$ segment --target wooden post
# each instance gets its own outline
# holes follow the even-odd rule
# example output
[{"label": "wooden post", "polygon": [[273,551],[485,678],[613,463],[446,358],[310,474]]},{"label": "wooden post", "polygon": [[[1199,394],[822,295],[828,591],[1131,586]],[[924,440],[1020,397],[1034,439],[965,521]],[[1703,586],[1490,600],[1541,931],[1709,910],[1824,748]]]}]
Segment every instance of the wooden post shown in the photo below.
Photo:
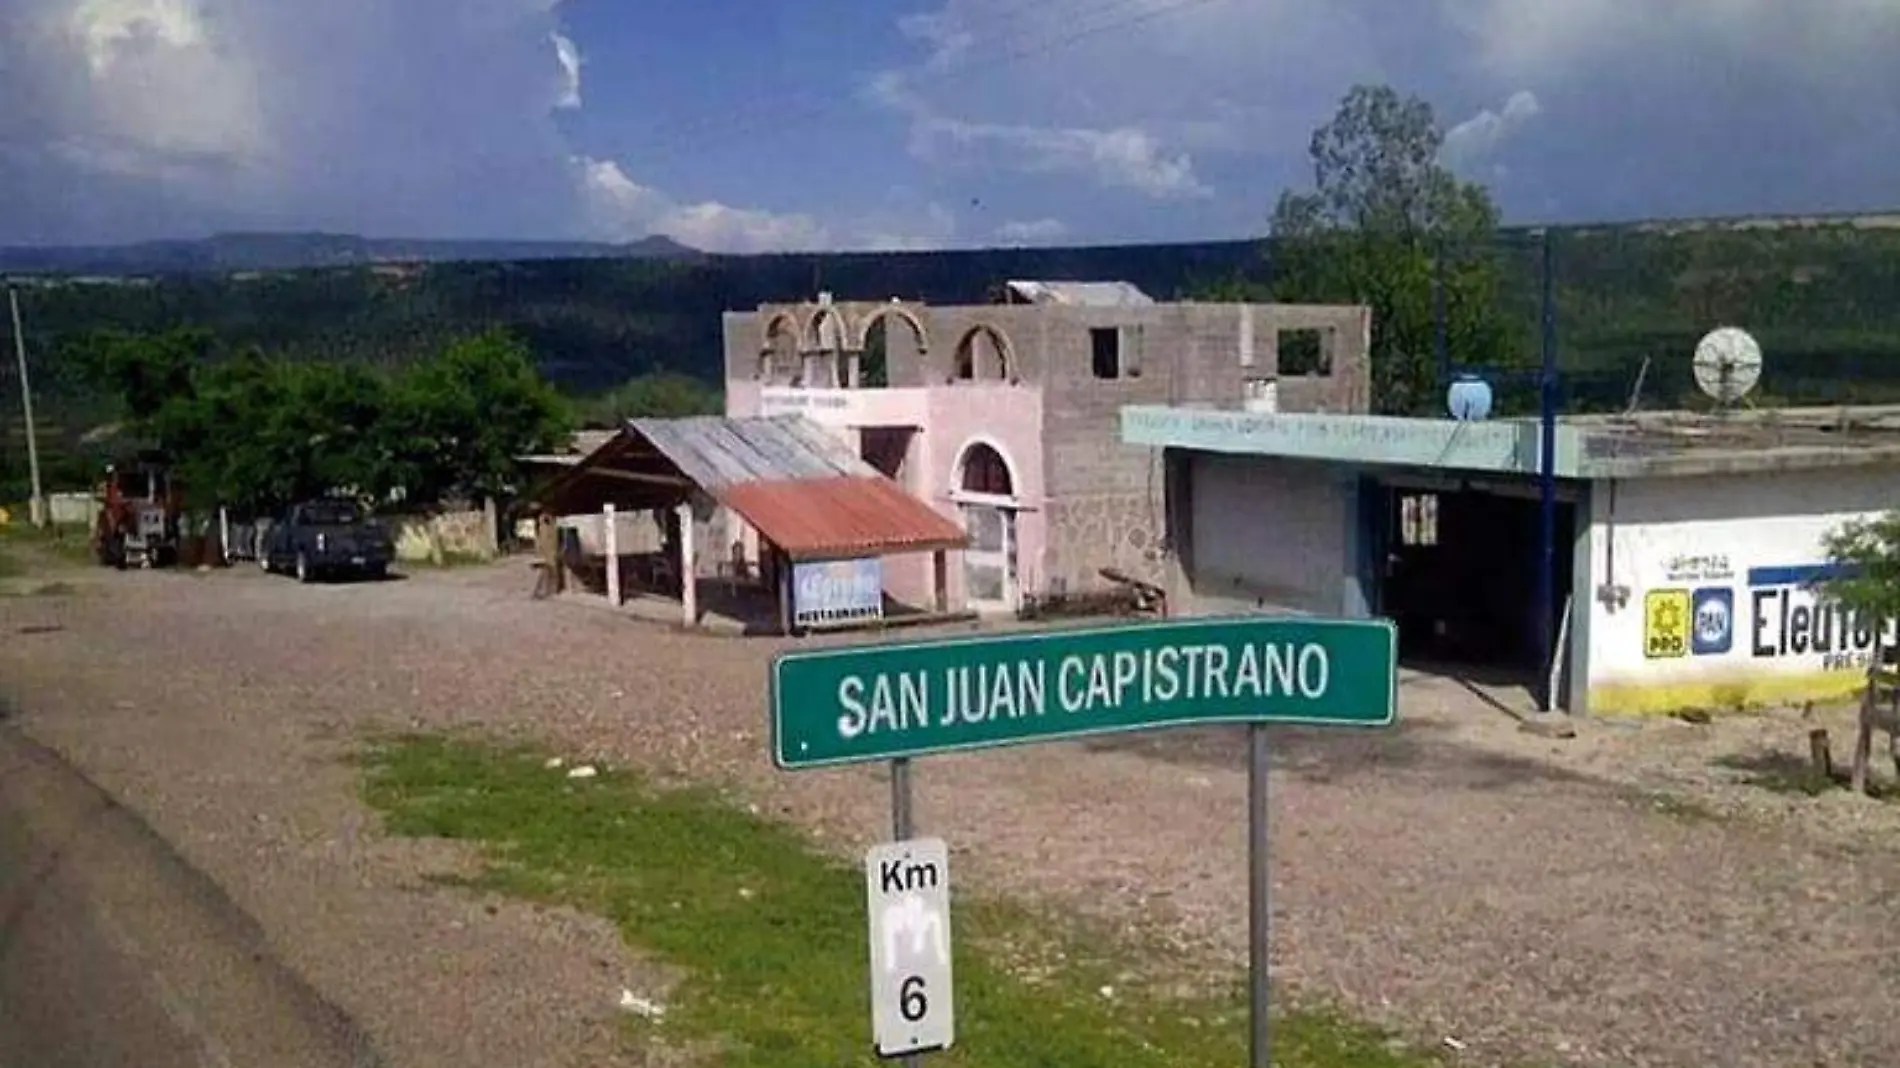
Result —
[{"label": "wooden post", "polygon": [[947,550],[939,549],[932,554],[933,574],[933,599],[935,610],[940,613],[947,613],[949,609],[948,572]]},{"label": "wooden post", "polygon": [[1888,649],[1878,635],[1885,629],[1884,625],[1875,632],[1877,636],[1871,651],[1865,687],[1859,709],[1856,738],[1852,759],[1850,778],[1852,790],[1857,794],[1865,794],[1876,718],[1876,707],[1882,685]]},{"label": "wooden post", "polygon": [[778,596],[781,633],[786,636],[791,636],[794,632],[794,615],[792,567],[790,561],[774,546],[772,550],[774,562],[774,580]]},{"label": "wooden post", "polygon": [[689,628],[697,625],[697,573],[695,523],[692,503],[688,501],[677,506],[679,533],[680,580],[684,624]]},{"label": "wooden post", "polygon": [[1827,784],[1832,782],[1833,773],[1828,730],[1818,728],[1809,731],[1810,759],[1813,773],[1820,784]]},{"label": "wooden post", "polygon": [[218,511],[219,533],[219,565],[228,565],[230,561],[230,552],[229,548],[230,528],[227,508],[221,505]]},{"label": "wooden post", "polygon": [[558,594],[564,589],[565,569],[561,548],[561,532],[557,518],[550,510],[542,509],[536,516],[536,547],[545,572],[546,588],[550,594]]},{"label": "wooden post", "polygon": [[605,571],[606,593],[610,605],[617,607],[622,606],[620,563],[616,509],[612,503],[603,505],[602,515],[603,529],[603,554],[605,558]]}]

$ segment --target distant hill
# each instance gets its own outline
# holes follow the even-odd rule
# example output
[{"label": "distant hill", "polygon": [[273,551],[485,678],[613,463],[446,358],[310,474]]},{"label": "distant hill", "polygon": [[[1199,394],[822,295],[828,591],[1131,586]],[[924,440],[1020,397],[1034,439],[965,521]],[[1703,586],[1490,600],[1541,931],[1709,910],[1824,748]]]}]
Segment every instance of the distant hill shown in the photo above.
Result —
[{"label": "distant hill", "polygon": [[459,240],[371,238],[356,235],[319,233],[223,233],[200,239],[169,240],[94,246],[0,247],[0,272],[78,275],[132,275],[201,272],[224,273],[429,262],[606,259],[692,259],[702,254],[663,235],[626,243],[563,241]]},{"label": "distant hill", "polygon": [[[1239,264],[1235,251],[1258,249],[1260,238],[1175,245],[939,250],[917,253],[831,253],[738,257],[707,254],[660,234],[625,243],[547,240],[485,240],[384,238],[316,232],[227,232],[208,237],[93,246],[0,246],[0,273],[109,277],[205,273],[215,274],[434,263],[626,259],[689,261],[814,259],[830,263],[949,257],[966,262],[1003,259],[1063,278],[1062,265],[1121,260],[1134,250],[1197,250],[1195,267],[1229,269]],[[1847,229],[1888,230],[1900,229],[1900,212],[1738,216],[1627,221],[1562,227],[1570,233],[1596,235],[1619,233],[1676,234],[1704,231]],[[1528,234],[1533,227],[1508,227],[1503,238]]]}]

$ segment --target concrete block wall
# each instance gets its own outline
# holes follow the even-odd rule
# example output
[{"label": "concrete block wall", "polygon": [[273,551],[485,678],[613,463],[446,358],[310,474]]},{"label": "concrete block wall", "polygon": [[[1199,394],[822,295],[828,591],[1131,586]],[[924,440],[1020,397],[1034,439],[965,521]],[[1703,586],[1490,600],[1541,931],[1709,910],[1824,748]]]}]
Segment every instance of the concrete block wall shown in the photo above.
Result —
[{"label": "concrete block wall", "polygon": [[410,563],[457,559],[492,560],[499,554],[493,515],[482,509],[446,511],[438,513],[395,517],[391,522],[397,561]]}]

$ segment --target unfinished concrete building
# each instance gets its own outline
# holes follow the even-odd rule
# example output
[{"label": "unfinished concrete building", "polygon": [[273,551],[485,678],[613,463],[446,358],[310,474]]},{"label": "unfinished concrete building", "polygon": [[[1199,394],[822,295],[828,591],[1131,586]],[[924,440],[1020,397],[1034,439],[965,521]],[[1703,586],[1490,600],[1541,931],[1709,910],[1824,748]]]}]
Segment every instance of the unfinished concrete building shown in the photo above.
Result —
[{"label": "unfinished concrete building", "polygon": [[[725,315],[726,403],[729,416],[801,413],[844,436],[864,459],[964,526],[973,540],[951,585],[957,602],[986,613],[1016,610],[1027,596],[1098,587],[1104,567],[1163,584],[1170,578],[1161,450],[1129,450],[1121,442],[1121,410],[1130,404],[1344,414],[1367,411],[1370,311],[1364,307],[1155,301],[1127,283],[1009,282],[987,304],[942,306],[903,301],[836,301],[827,293],[807,302],[771,305]],[[923,600],[930,590],[928,563],[886,565],[886,590],[898,600]],[[756,535],[736,522],[730,533],[756,557]]]}]

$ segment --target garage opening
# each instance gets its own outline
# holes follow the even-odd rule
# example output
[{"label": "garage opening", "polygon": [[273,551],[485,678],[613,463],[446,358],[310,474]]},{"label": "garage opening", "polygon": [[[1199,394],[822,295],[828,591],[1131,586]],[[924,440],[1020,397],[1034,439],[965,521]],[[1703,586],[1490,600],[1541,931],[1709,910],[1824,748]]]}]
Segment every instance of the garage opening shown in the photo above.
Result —
[{"label": "garage opening", "polygon": [[[1422,489],[1396,485],[1385,487],[1384,571],[1379,594],[1380,612],[1398,624],[1401,657],[1412,662],[1470,669],[1535,681],[1545,668],[1536,611],[1540,540],[1539,507],[1534,485],[1520,495],[1468,488]],[[1554,635],[1572,582],[1575,503],[1557,501],[1556,581],[1551,620]]]}]

